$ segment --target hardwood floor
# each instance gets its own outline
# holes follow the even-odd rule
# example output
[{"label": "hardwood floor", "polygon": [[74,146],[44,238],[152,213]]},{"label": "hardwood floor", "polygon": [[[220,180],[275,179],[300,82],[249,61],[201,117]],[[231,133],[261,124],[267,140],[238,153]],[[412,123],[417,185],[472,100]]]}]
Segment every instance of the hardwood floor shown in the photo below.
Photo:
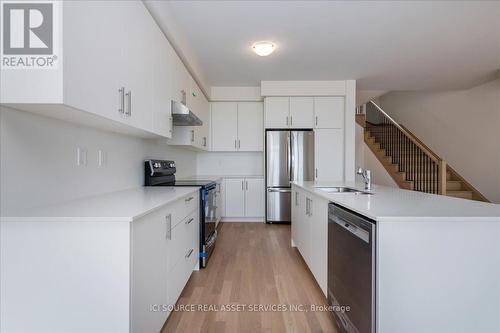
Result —
[{"label": "hardwood floor", "polygon": [[[171,314],[164,327],[162,332],[297,332],[339,332],[332,316],[329,312],[294,311],[253,311],[257,305],[303,305],[302,310],[309,309],[311,305],[326,305],[327,301],[297,250],[290,246],[290,225],[267,225],[263,223],[225,223],[220,225],[218,242],[207,268],[193,273],[177,304],[179,306],[190,304],[204,304],[220,311],[176,311]],[[245,311],[221,311],[223,306],[235,308],[238,303],[241,307],[246,306]]]}]

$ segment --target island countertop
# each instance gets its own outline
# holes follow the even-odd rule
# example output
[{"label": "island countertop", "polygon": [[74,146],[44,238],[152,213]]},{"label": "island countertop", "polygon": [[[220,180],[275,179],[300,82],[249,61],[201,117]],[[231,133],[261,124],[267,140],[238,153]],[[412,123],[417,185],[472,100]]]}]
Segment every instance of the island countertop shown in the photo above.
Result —
[{"label": "island countertop", "polygon": [[383,186],[374,185],[370,195],[350,193],[329,193],[321,189],[321,187],[349,187],[364,191],[364,184],[351,182],[328,182],[296,181],[292,183],[309,192],[377,221],[413,221],[417,218],[421,221],[429,220],[452,221],[491,221],[500,222],[500,205],[425,193]]},{"label": "island countertop", "polygon": [[79,222],[131,222],[145,215],[154,210],[190,194],[197,194],[199,191],[199,187],[166,187],[140,187],[119,191],[63,202],[57,204],[51,205],[19,211],[2,211],[1,222],[57,222],[59,221],[68,222],[74,221]]}]

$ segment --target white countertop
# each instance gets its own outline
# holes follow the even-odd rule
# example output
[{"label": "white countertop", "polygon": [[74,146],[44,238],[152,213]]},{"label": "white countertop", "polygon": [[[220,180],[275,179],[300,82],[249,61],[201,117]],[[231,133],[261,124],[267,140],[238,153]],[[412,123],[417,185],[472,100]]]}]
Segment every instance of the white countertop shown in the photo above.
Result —
[{"label": "white countertop", "polygon": [[419,221],[431,220],[456,221],[493,221],[500,222],[500,205],[431,194],[383,186],[373,185],[373,195],[366,195],[350,193],[327,193],[316,186],[344,186],[364,190],[364,184],[348,182],[319,182],[305,181],[303,182],[294,182],[294,184],[308,191],[377,221],[415,221],[417,217]]},{"label": "white countertop", "polygon": [[2,212],[1,222],[37,222],[52,221],[56,222],[60,221],[69,222],[73,221],[82,222],[130,222],[160,207],[192,193],[197,193],[200,187],[141,187],[75,200],[64,202],[56,205],[46,206],[34,209],[12,212]]}]

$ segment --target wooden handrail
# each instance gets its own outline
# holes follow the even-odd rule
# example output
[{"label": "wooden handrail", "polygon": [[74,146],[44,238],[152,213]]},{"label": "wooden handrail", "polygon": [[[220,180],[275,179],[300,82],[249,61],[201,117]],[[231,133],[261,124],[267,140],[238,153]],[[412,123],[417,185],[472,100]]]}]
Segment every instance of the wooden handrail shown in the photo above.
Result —
[{"label": "wooden handrail", "polygon": [[414,135],[410,132],[404,127],[399,124],[391,117],[378,105],[372,100],[368,101],[370,103],[376,107],[380,113],[381,113],[395,126],[409,139],[416,145],[424,152],[434,161],[437,163],[439,163],[443,160],[425,145]]}]

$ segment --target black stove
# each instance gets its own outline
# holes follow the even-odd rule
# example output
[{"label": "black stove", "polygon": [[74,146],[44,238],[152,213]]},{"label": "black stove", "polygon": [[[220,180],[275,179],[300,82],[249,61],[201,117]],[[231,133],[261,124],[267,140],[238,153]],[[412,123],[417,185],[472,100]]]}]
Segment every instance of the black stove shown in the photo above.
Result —
[{"label": "black stove", "polygon": [[162,160],[145,160],[145,186],[179,186],[200,187],[200,249],[199,260],[201,269],[206,267],[209,258],[214,249],[217,236],[216,226],[217,214],[216,215],[217,186],[216,182],[209,180],[175,180],[176,165],[174,161]]}]

